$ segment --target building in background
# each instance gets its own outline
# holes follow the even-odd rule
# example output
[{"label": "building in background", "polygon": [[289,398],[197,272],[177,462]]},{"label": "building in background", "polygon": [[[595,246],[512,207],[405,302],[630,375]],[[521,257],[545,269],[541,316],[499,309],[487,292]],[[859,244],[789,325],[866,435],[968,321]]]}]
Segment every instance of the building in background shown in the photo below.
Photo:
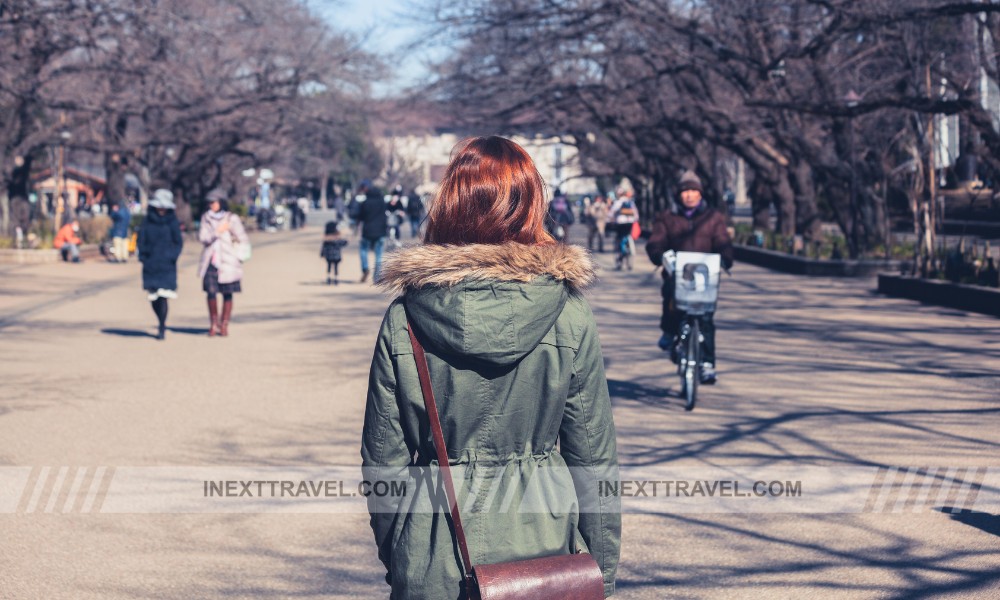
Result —
[{"label": "building in background", "polygon": [[[407,188],[415,187],[420,194],[433,193],[443,176],[453,149],[466,136],[455,133],[427,130],[393,134],[389,133],[378,139],[377,143],[385,158],[386,167],[381,177],[389,188],[398,183]],[[533,159],[550,193],[558,186],[567,195],[583,195],[596,193],[596,185],[593,178],[582,176],[576,149],[573,145],[563,143],[560,137],[539,135],[531,137],[516,135],[509,138],[523,147]]]}]

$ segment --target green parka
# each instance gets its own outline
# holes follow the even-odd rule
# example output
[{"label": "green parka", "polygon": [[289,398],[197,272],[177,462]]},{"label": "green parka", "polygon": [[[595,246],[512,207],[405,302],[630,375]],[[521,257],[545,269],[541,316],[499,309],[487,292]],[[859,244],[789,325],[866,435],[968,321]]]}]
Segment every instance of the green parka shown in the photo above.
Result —
[{"label": "green parka", "polygon": [[511,243],[501,245],[425,246],[399,251],[385,262],[381,283],[402,294],[387,310],[378,338],[371,368],[362,446],[365,480],[405,480],[406,494],[369,496],[368,501],[379,557],[386,566],[392,600],[462,598],[461,561],[439,479],[418,468],[437,463],[407,328],[407,315],[425,349],[455,482],[473,564],[486,564],[581,551],[591,552],[603,572],[606,595],[612,595],[620,549],[620,499],[599,494],[598,481],[618,481],[615,430],[597,330],[591,310],[579,292],[594,279],[594,264],[581,248],[563,245],[533,246]]}]

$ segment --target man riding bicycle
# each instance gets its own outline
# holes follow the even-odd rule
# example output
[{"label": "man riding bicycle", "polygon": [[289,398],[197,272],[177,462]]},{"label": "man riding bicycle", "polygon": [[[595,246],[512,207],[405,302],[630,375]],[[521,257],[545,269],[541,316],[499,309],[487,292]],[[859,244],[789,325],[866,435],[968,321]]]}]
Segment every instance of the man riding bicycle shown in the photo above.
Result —
[{"label": "man riding bicycle", "polygon": [[[615,235],[615,247],[620,249],[624,238],[631,235],[633,224],[639,221],[639,215],[638,208],[632,196],[632,192],[619,189],[616,199],[608,212],[608,218]],[[620,250],[616,258],[615,270],[620,270],[622,266],[622,258]]]},{"label": "man riding bicycle", "polygon": [[[665,211],[658,215],[654,222],[652,235],[646,245],[647,254],[654,264],[661,265],[664,252],[669,250],[720,254],[723,266],[727,270],[733,265],[733,254],[732,241],[727,229],[725,216],[707,205],[703,198],[703,190],[700,178],[693,171],[686,171],[679,182],[680,206],[674,211]],[[673,307],[674,280],[664,269],[663,300],[663,310],[660,327],[664,333],[657,344],[662,349],[671,351],[671,360],[677,361],[677,352],[673,344],[685,315]],[[702,383],[713,384],[717,381],[716,368],[714,315],[710,313],[700,317],[700,329],[704,337],[704,362],[702,370]]]}]

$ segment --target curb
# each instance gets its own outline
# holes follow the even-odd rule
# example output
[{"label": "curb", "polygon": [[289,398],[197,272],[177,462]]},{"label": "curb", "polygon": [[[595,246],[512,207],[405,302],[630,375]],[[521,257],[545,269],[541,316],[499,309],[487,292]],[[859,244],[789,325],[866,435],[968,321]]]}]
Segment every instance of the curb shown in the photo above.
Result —
[{"label": "curb", "polygon": [[822,277],[870,277],[886,271],[900,272],[908,264],[904,261],[892,260],[821,260],[805,258],[765,249],[734,244],[734,253],[736,260],[777,271],[799,275]]},{"label": "curb", "polygon": [[1000,317],[1000,289],[990,288],[894,275],[880,274],[878,278],[878,293],[888,296],[919,301],[923,303],[957,309]]}]

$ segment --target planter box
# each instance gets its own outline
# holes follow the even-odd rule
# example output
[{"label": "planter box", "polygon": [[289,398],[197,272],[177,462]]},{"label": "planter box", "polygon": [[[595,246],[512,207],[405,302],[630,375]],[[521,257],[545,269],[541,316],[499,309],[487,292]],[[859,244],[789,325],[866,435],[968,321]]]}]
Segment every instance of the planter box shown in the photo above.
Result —
[{"label": "planter box", "polygon": [[878,278],[878,292],[888,296],[915,300],[925,303],[1000,317],[1000,289],[990,288],[894,275],[880,274]]},{"label": "planter box", "polygon": [[0,264],[37,264],[54,262],[61,260],[59,250],[49,249],[30,250],[26,249],[0,249]]},{"label": "planter box", "polygon": [[[53,249],[0,249],[0,264],[41,264],[61,261],[60,251]],[[99,258],[101,257],[99,245],[94,244],[85,244],[80,247],[80,254],[81,260],[87,260]]]},{"label": "planter box", "polygon": [[895,260],[828,260],[810,259],[750,246],[734,245],[735,260],[778,271],[798,275],[833,277],[870,277],[882,272],[899,272],[906,267],[907,262]]}]

